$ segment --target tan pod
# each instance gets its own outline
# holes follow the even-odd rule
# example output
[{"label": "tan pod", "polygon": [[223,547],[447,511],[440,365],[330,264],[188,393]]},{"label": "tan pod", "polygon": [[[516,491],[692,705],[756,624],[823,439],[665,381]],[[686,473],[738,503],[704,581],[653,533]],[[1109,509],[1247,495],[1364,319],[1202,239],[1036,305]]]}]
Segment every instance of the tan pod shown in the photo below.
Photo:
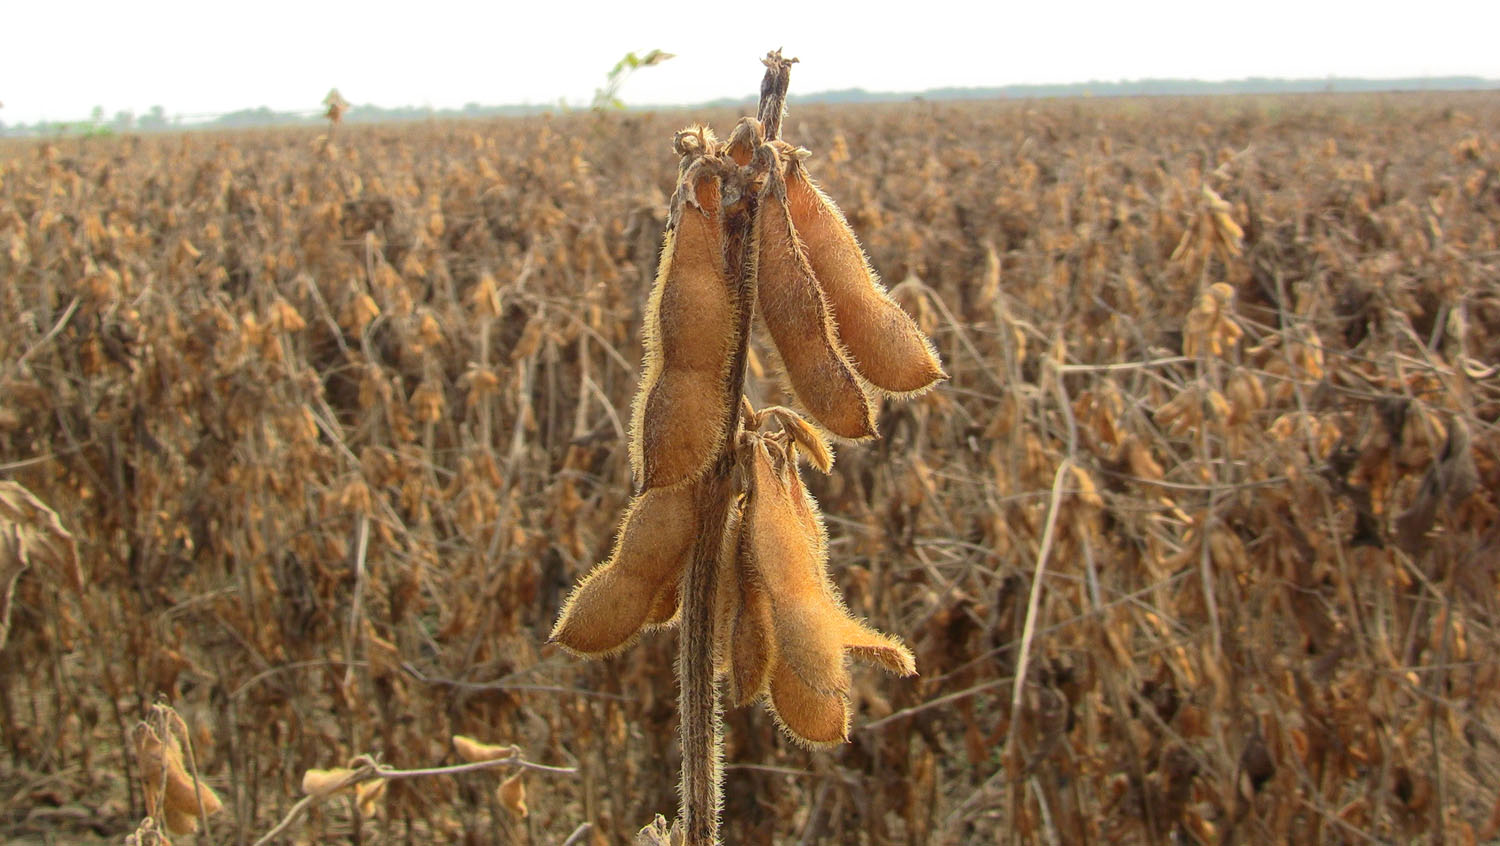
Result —
[{"label": "tan pod", "polygon": [[837,205],[816,186],[798,156],[791,155],[786,170],[786,191],[791,220],[804,245],[813,271],[832,309],[838,333],[860,375],[883,391],[897,395],[923,391],[946,376],[928,339],[914,322],[887,293],[871,268],[857,239]]},{"label": "tan pod", "polygon": [[834,327],[833,316],[796,232],[788,209],[786,185],[773,168],[762,198],[757,283],[757,299],[760,312],[783,364],[794,395],[814,420],[836,436],[854,440],[876,435],[873,410]]},{"label": "tan pod", "polygon": [[698,530],[691,483],[674,487],[647,489],[628,506],[611,557],[587,574],[567,600],[550,638],[571,652],[588,657],[610,654],[628,646],[645,626],[672,618],[676,603],[670,602],[671,611],[663,615],[667,596],[675,596]]},{"label": "tan pod", "polygon": [[738,318],[725,263],[718,178],[705,166],[690,167],[674,201],[673,222],[665,239],[661,266],[648,303],[644,329],[645,371],[632,408],[631,462],[633,471],[642,488],[669,486],[699,477],[720,447],[729,409],[727,383],[738,330]]}]

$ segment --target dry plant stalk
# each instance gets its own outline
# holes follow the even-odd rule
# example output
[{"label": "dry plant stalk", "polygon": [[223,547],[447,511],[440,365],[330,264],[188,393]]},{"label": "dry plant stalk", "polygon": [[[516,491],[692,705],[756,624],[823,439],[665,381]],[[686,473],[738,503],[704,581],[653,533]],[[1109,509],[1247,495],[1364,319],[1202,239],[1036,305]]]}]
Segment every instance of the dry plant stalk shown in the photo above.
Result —
[{"label": "dry plant stalk", "polygon": [[[778,139],[791,62],[775,51],[767,55],[758,118],[743,118],[725,144],[705,127],[689,127],[673,140],[681,159],[657,276],[645,311],[645,371],[633,406],[630,456],[640,491],[626,509],[612,555],[583,579],[564,604],[551,639],[577,655],[594,658],[624,649],[645,629],[680,621],[679,683],[683,758],[680,818],[669,834],[663,823],[642,831],[642,841],[717,844],[722,786],[718,674],[726,676],[730,701],[737,707],[765,699],[786,734],[799,744],[819,746],[847,741],[851,713],[846,656],[853,655],[901,676],[915,673],[915,658],[899,639],[875,631],[849,614],[828,575],[827,540],[820,513],[797,468],[799,451],[821,472],[830,472],[833,458],[826,437],[798,412],[778,406],[755,411],[743,395],[752,313],[760,314],[793,394],[810,419],[833,436],[854,440],[875,436],[874,395],[912,396],[946,377],[927,338],[881,287],[840,210],[814,185],[802,162],[809,154]],[[774,420],[780,431],[759,431]]]}]

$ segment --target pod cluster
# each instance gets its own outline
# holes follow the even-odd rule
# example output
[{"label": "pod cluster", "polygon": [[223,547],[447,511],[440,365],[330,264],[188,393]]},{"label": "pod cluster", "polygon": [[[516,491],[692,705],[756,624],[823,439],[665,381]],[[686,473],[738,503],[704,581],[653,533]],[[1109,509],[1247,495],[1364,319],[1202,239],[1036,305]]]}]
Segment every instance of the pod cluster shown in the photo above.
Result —
[{"label": "pod cluster", "polygon": [[[825,473],[833,462],[826,435],[855,441],[876,436],[876,399],[919,394],[946,376],[927,337],[885,291],[838,206],[820,190],[806,169],[807,151],[764,136],[760,122],[746,117],[724,143],[704,127],[690,127],[674,140],[681,160],[658,271],[645,312],[644,371],[632,408],[630,458],[640,491],[627,506],[611,556],[585,576],[565,604],[551,638],[573,653],[595,658],[625,649],[642,631],[674,622],[680,602],[681,582],[704,524],[700,479],[723,458],[732,462],[738,484],[720,559],[714,648],[735,705],[765,697],[791,736],[810,745],[842,741],[849,725],[847,654],[862,657],[900,675],[915,672],[911,654],[900,641],[869,628],[848,614],[827,574],[827,546],[820,514],[796,467],[799,452]],[[800,412],[778,407],[753,412],[738,393],[750,315],[764,327]],[[774,434],[758,431],[771,420],[780,425]]]}]

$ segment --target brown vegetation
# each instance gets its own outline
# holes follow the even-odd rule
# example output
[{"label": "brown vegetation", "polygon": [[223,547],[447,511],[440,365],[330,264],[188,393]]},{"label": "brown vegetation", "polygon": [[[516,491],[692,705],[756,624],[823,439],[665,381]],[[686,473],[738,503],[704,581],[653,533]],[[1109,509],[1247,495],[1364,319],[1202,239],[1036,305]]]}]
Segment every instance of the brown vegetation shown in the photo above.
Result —
[{"label": "brown vegetation", "polygon": [[[875,415],[880,441],[840,447],[832,475],[806,480],[828,523],[827,550],[850,611],[911,642],[921,676],[897,680],[853,671],[851,744],[812,752],[787,741],[762,709],[728,711],[725,836],[730,843],[1246,842],[1477,841],[1497,835],[1496,490],[1500,485],[1500,101],[1481,94],[797,108],[784,123],[905,310],[934,341],[951,382]],[[0,565],[15,585],[0,675],[0,832],[16,836],[63,830],[123,839],[146,811],[142,774],[173,772],[167,735],[140,757],[134,728],[161,696],[182,713],[200,777],[224,807],[211,819],[213,842],[251,843],[298,802],[305,772],[371,756],[405,770],[464,760],[454,734],[519,745],[535,760],[579,767],[497,791],[493,772],[393,781],[368,809],[327,802],[300,820],[297,836],[556,843],[587,821],[596,843],[619,843],[677,798],[672,636],[652,633],[607,662],[581,663],[544,644],[566,591],[607,553],[631,492],[630,418],[648,298],[676,173],[669,139],[685,115],[589,116],[339,131],[337,142],[294,131],[0,145],[0,468],[76,541],[84,589],[74,593],[61,564]],[[767,338],[750,364],[753,406],[790,405]],[[775,683],[773,664],[747,650],[742,688]],[[731,126],[730,113],[690,116]]]}]

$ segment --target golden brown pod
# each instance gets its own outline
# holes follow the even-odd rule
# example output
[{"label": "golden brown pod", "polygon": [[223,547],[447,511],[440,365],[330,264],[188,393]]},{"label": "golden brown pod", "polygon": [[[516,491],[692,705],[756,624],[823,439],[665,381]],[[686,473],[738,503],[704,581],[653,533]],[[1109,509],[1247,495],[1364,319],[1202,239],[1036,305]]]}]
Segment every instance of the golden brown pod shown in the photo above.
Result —
[{"label": "golden brown pod", "polygon": [[[844,659],[846,651],[902,676],[916,672],[912,656],[900,641],[869,628],[846,612],[826,572],[826,537],[816,505],[802,484],[788,436],[748,435],[742,443],[740,458],[748,474],[737,574],[742,590],[730,634],[730,688],[738,705],[765,689],[781,726],[799,742],[812,745],[840,742],[848,735],[850,678]],[[762,640],[767,630],[771,641]]]},{"label": "golden brown pod", "polygon": [[[741,553],[765,586],[770,599],[778,660],[814,689],[824,693],[847,690],[850,682],[839,637],[845,612],[835,600],[825,574],[823,553],[817,541],[807,533],[777,463],[787,460],[780,446],[761,437],[749,440],[750,484],[746,502]],[[773,461],[772,448],[778,453]]]},{"label": "golden brown pod", "polygon": [[788,155],[785,179],[790,220],[805,246],[810,265],[832,310],[839,336],[859,374],[881,390],[896,395],[923,391],[946,377],[934,349],[916,324],[884,290],[840,209],[813,181],[797,154]]},{"label": "golden brown pod", "polygon": [[645,371],[632,408],[631,460],[633,472],[643,488],[670,486],[699,476],[720,448],[730,407],[727,385],[738,326],[737,308],[728,278],[724,250],[718,178],[702,163],[689,168],[673,202],[672,220],[665,239],[660,269],[648,303],[644,329]]},{"label": "golden brown pod", "polygon": [[732,705],[741,706],[748,704],[766,690],[771,671],[776,662],[776,643],[773,633],[773,621],[770,597],[756,575],[740,564],[737,581],[738,601],[729,635],[730,650],[729,697]]},{"label": "golden brown pod", "polygon": [[777,168],[771,169],[760,207],[760,235],[757,274],[757,301],[763,319],[784,366],[794,396],[817,422],[837,436],[856,440],[877,434],[873,410],[836,331],[833,316],[788,211],[787,187]]},{"label": "golden brown pod", "polygon": [[666,622],[675,612],[676,602],[666,598],[675,595],[698,531],[691,484],[667,488],[649,488],[634,499],[626,511],[610,559],[594,568],[578,585],[565,603],[550,638],[571,652],[590,657],[606,655],[628,646],[645,626]]},{"label": "golden brown pod", "polygon": [[839,610],[838,637],[843,649],[854,657],[880,666],[891,673],[900,676],[914,675],[916,671],[914,658],[910,651],[900,639],[882,633],[851,615],[843,605],[835,587],[829,582],[826,574],[827,542],[826,530],[816,503],[799,476],[795,461],[789,458],[781,468],[782,480],[805,537],[811,540],[820,562],[826,563],[820,570],[826,591],[833,599]]}]

